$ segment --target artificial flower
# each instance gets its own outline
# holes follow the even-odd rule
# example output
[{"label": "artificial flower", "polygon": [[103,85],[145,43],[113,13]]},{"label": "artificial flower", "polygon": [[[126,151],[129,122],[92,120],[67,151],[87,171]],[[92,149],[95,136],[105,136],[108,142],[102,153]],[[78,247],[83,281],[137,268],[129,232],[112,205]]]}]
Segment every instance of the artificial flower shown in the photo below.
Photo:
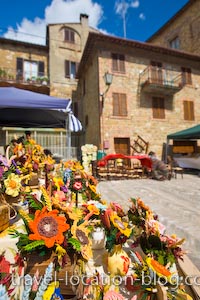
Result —
[{"label": "artificial flower", "polygon": [[125,300],[125,298],[119,293],[113,290],[110,290],[106,292],[103,297],[103,300]]},{"label": "artificial flower", "polygon": [[90,233],[89,229],[87,227],[87,222],[84,222],[79,225],[77,224],[78,222],[79,221],[75,220],[71,228],[72,238],[74,238],[78,240],[80,242],[81,246],[81,253],[83,257],[87,260],[91,258],[92,257],[91,240],[89,237],[89,233]]},{"label": "artificial flower", "polygon": [[68,209],[67,213],[70,219],[73,220],[80,220],[83,216],[83,212],[80,208],[76,207],[71,208],[73,209]]},{"label": "artificial flower", "polygon": [[160,277],[166,277],[169,281],[171,277],[172,275],[172,274],[167,268],[162,265],[157,261],[149,257],[147,257],[146,260],[147,265]]},{"label": "artificial flower", "polygon": [[4,184],[6,188],[6,189],[5,193],[9,195],[14,197],[18,196],[20,191],[21,185],[21,180],[19,176],[13,173],[9,174],[7,179],[4,180]]},{"label": "artificial flower", "polygon": [[29,239],[32,240],[44,240],[46,247],[50,248],[54,246],[56,244],[54,243],[61,244],[62,244],[64,240],[64,236],[63,233],[69,229],[69,225],[66,222],[66,218],[63,216],[58,215],[59,211],[55,209],[49,212],[46,206],[41,210],[42,211],[38,210],[36,211],[34,220],[29,222],[29,227],[33,233],[29,234]]},{"label": "artificial flower", "polygon": [[58,258],[59,261],[66,253],[66,251],[61,245],[57,244],[56,247],[55,253],[57,254]]},{"label": "artificial flower", "polygon": [[128,227],[130,225],[126,222],[123,222],[122,219],[118,216],[116,212],[114,212],[110,215],[110,219],[114,226],[124,235],[128,237],[131,235],[132,229]]},{"label": "artificial flower", "polygon": [[64,183],[61,177],[55,177],[53,178],[53,182],[54,182],[57,189],[58,190],[60,190],[61,187],[64,186]]}]

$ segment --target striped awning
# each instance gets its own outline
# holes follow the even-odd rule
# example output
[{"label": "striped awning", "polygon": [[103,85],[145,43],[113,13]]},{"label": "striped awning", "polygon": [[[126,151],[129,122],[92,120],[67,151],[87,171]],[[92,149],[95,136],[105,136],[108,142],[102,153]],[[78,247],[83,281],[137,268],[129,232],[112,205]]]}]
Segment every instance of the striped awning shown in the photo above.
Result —
[{"label": "striped awning", "polygon": [[71,108],[72,101],[70,100],[65,111],[66,111],[67,114],[68,112],[69,120],[69,130],[72,132],[78,132],[82,130],[82,125],[80,121],[75,117]]}]

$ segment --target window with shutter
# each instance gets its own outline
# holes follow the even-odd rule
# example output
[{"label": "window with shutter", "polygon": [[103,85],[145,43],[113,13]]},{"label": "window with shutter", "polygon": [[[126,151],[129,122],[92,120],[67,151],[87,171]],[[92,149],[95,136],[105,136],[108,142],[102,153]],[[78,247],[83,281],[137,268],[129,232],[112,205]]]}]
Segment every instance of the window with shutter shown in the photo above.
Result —
[{"label": "window with shutter", "polygon": [[73,30],[69,29],[66,29],[65,27],[64,32],[64,41],[72,43],[75,43],[75,34]]},{"label": "window with shutter", "polygon": [[39,77],[43,77],[45,75],[44,70],[44,68],[45,66],[43,61],[39,61],[38,64],[38,75]]},{"label": "window with shutter", "polygon": [[160,97],[153,97],[152,100],[152,106],[153,114],[153,118],[158,119],[165,119],[165,111],[164,102],[164,98]]},{"label": "window with shutter", "polygon": [[192,69],[183,67],[181,68],[182,74],[182,83],[183,85],[188,84],[192,84],[192,81],[191,70]]},{"label": "window with shutter", "polygon": [[124,55],[120,54],[112,53],[112,70],[116,72],[118,72],[125,73],[125,59]]},{"label": "window with shutter", "polygon": [[77,68],[78,64],[76,62],[72,62],[67,60],[65,60],[65,78],[72,78],[70,79],[76,78],[77,69],[78,67]]},{"label": "window with shutter", "polygon": [[22,80],[23,78],[23,58],[17,58],[16,61],[16,79],[18,80]]},{"label": "window with shutter", "polygon": [[184,120],[186,120],[191,121],[195,119],[194,116],[194,103],[193,101],[189,101],[185,100],[184,102],[183,100],[184,116]]},{"label": "window with shutter", "polygon": [[117,93],[113,93],[113,116],[127,116],[127,105],[126,94]]}]

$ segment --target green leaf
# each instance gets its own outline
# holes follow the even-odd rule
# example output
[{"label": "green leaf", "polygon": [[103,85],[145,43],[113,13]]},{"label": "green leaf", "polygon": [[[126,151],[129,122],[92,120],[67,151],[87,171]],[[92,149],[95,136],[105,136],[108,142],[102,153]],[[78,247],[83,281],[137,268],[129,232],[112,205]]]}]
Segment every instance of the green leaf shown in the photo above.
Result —
[{"label": "green leaf", "polygon": [[23,250],[27,251],[31,251],[40,246],[46,245],[45,244],[44,240],[37,240],[39,241],[34,241],[30,243],[23,247]]},{"label": "green leaf", "polygon": [[68,243],[70,243],[76,251],[79,251],[77,252],[81,251],[81,243],[76,239],[71,237],[71,238],[68,239]]}]

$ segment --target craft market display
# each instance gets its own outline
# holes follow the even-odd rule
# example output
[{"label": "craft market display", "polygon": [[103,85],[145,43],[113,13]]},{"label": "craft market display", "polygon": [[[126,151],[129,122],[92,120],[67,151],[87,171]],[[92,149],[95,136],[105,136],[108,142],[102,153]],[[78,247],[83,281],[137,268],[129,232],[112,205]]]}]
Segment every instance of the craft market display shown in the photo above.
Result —
[{"label": "craft market display", "polygon": [[183,276],[179,272],[179,260],[184,260],[185,253],[181,246],[185,240],[174,235],[168,235],[164,226],[160,223],[157,215],[139,198],[129,199],[129,208],[126,212],[118,203],[105,201],[97,191],[97,180],[92,175],[87,173],[79,161],[63,161],[56,165],[51,156],[47,156],[41,146],[36,144],[34,140],[18,143],[7,148],[6,157],[0,156],[0,190],[1,204],[0,209],[2,226],[0,236],[0,299],[44,300],[63,299],[123,300],[128,299],[134,300],[195,299],[192,288],[187,286]]}]

